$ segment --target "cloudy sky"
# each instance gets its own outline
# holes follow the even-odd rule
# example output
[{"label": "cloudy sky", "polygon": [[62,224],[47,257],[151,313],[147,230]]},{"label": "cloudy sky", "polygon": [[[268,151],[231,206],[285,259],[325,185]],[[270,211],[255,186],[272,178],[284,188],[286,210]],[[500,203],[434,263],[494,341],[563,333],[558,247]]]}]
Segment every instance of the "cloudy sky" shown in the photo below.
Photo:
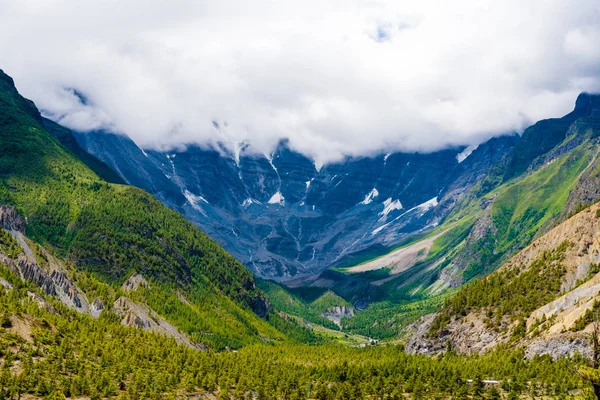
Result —
[{"label": "cloudy sky", "polygon": [[103,129],[127,134],[144,147],[166,147],[223,140],[234,149],[239,142],[248,142],[265,153],[281,138],[289,138],[292,146],[320,162],[335,160],[344,154],[355,155],[394,150],[429,151],[453,145],[473,144],[500,133],[520,131],[533,121],[570,112],[579,91],[600,91],[600,0],[471,0],[341,1],[149,0],[0,0],[0,68],[15,78],[19,90],[34,101],[46,115],[71,128],[84,131]]}]

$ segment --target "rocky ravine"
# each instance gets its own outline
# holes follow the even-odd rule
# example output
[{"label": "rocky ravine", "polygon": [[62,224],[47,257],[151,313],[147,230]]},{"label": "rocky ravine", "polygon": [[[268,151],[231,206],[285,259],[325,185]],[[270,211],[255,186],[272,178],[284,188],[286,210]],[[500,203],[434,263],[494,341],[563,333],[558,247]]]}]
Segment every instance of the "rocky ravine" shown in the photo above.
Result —
[{"label": "rocky ravine", "polygon": [[[522,271],[528,268],[533,261],[541,257],[545,251],[552,251],[565,241],[571,242],[561,263],[567,271],[562,278],[562,286],[555,299],[532,312],[526,320],[527,335],[513,345],[525,348],[526,354],[530,357],[537,354],[549,354],[555,357],[577,353],[590,355],[589,334],[592,328],[591,324],[579,331],[571,330],[577,320],[592,308],[595,300],[600,300],[600,273],[590,278],[588,274],[591,265],[600,263],[600,213],[600,204],[596,204],[565,221],[534,242],[509,260],[500,270],[510,268],[518,268]],[[428,337],[429,329],[435,317],[435,313],[425,316],[404,330],[408,338],[406,348],[409,353],[430,354],[443,352],[448,344],[459,353],[480,353],[509,342],[516,325],[505,315],[502,320],[503,327],[507,329],[499,332],[486,326],[484,322],[486,310],[475,310],[462,317],[455,318],[435,338]],[[537,330],[533,327],[542,320],[550,321],[542,324]]]}]

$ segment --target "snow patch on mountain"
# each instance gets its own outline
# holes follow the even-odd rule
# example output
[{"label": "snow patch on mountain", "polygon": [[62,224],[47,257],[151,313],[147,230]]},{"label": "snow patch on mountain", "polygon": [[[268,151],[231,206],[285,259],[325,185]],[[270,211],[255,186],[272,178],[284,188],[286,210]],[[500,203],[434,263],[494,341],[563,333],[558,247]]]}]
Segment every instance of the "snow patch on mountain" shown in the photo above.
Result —
[{"label": "snow patch on mountain", "polygon": [[242,207],[246,208],[253,204],[261,204],[260,202],[252,198],[248,198],[244,200],[242,204]]},{"label": "snow patch on mountain", "polygon": [[199,205],[200,202],[205,202],[203,203],[209,204],[209,203],[206,199],[201,196],[196,195],[189,191],[190,190],[185,189],[183,193],[189,204],[196,210],[200,212],[204,215],[206,216],[205,212],[204,211]]},{"label": "snow patch on mountain", "polygon": [[436,207],[438,204],[438,198],[436,197],[433,198],[417,206],[416,208],[419,208],[423,210],[427,210],[431,208]]},{"label": "snow patch on mountain", "polygon": [[321,173],[320,172],[323,166],[323,164],[324,163],[315,161],[314,164],[315,169],[317,173]]},{"label": "snow patch on mountain", "polygon": [[365,199],[361,202],[358,204],[362,204],[366,205],[371,203],[375,197],[378,197],[379,193],[377,189],[375,188],[373,188],[365,197]]},{"label": "snow patch on mountain", "polygon": [[461,152],[457,154],[456,158],[458,163],[461,163],[468,157],[472,154],[472,152],[478,148],[478,145],[471,145],[473,146],[469,146],[466,148]]},{"label": "snow patch on mountain", "polygon": [[273,169],[278,175],[278,171],[273,162],[273,156],[268,154],[264,154],[265,158],[266,158]]},{"label": "snow patch on mountain", "polygon": [[376,235],[389,225],[391,222],[384,224],[377,228],[372,231],[372,235]]},{"label": "snow patch on mountain", "polygon": [[[372,231],[372,235],[376,235],[388,226],[399,219],[408,214],[416,210],[420,211],[422,216],[426,211],[432,208],[436,207],[438,204],[438,199],[439,198],[435,197],[410,209],[395,218],[391,221],[384,224],[377,228]],[[382,221],[383,217],[379,219]],[[379,214],[381,216],[383,212]],[[387,200],[391,200],[391,198]],[[385,207],[385,201],[384,204]]]},{"label": "snow patch on mountain", "polygon": [[269,200],[268,203],[270,204],[274,204],[285,205],[285,199],[281,192],[277,191]]},{"label": "snow patch on mountain", "polygon": [[308,192],[309,189],[312,182],[313,180],[314,182],[314,178],[309,179],[311,180],[305,182],[306,184],[306,191]]},{"label": "snow patch on mountain", "polygon": [[384,217],[388,215],[391,211],[396,210],[401,210],[403,207],[400,201],[398,200],[392,200],[392,198],[387,198],[383,203],[384,207],[383,211],[378,214],[379,216]]},{"label": "snow patch on mountain", "polygon": [[[234,161],[238,168],[240,167],[240,157],[243,147],[243,143],[239,142],[237,142],[233,147],[233,157]],[[241,172],[240,175],[241,177]]]}]

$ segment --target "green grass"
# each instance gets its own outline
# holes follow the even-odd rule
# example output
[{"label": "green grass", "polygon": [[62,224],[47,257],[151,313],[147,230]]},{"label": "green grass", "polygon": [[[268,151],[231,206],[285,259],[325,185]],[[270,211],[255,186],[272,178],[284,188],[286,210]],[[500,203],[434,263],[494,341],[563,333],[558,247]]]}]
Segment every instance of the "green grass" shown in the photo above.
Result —
[{"label": "green grass", "polygon": [[503,252],[511,248],[517,243],[524,243],[530,241],[540,228],[551,218],[560,213],[571,190],[575,185],[579,176],[589,164],[596,150],[592,145],[586,143],[547,166],[498,192],[498,197],[494,203],[492,211],[494,222],[499,232],[497,237],[500,241],[497,251]]}]

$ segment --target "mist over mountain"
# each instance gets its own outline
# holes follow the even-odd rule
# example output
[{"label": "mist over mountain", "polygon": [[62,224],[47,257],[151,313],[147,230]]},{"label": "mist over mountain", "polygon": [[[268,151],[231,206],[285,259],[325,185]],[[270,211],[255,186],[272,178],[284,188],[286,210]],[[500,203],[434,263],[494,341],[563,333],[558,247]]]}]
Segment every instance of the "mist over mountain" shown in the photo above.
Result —
[{"label": "mist over mountain", "polygon": [[108,131],[127,135],[144,148],[170,150],[189,145],[224,145],[235,154],[245,142],[259,154],[274,152],[281,140],[287,139],[289,148],[320,164],[343,161],[346,156],[370,156],[391,152],[429,152],[486,142],[489,138],[522,130],[538,120],[567,114],[580,91],[600,91],[599,6],[597,0],[567,1],[507,1],[484,5],[472,0],[454,2],[422,1],[394,2],[357,0],[344,3],[313,1],[279,4],[262,1],[250,6],[241,0],[197,4],[183,0],[171,2],[131,0],[119,5],[117,16],[113,0],[81,7],[71,0],[31,1],[8,4],[0,17],[0,51],[3,68],[16,78],[19,89],[39,107],[45,116],[76,131]]},{"label": "mist over mountain", "polygon": [[76,134],[76,138],[83,147],[119,172],[128,183],[144,188],[197,224],[259,276],[285,280],[317,273],[329,267],[346,263],[356,253],[369,250],[383,252],[397,244],[408,235],[424,231],[438,224],[469,189],[486,175],[491,166],[511,150],[519,137],[513,135],[493,139],[478,146],[456,148],[426,154],[414,153],[390,153],[372,157],[354,157],[319,168],[308,158],[292,150],[283,141],[272,154],[256,155],[244,149],[237,155],[222,150],[190,147],[183,151],[160,152],[140,149],[127,137],[99,132]]}]

